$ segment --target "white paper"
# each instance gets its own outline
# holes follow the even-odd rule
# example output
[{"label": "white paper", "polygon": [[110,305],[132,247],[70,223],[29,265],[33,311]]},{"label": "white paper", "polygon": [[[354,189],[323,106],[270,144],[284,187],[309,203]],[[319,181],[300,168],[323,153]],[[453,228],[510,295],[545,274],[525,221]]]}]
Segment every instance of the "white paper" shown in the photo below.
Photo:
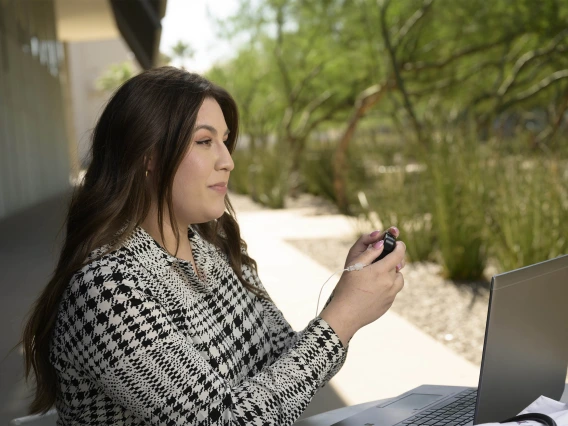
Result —
[{"label": "white paper", "polygon": [[[568,404],[556,401],[544,396],[541,396],[519,414],[538,413],[545,414],[554,419],[558,426],[568,426]],[[543,423],[532,421],[518,421],[520,422],[498,423],[486,423],[485,426],[517,425],[528,426],[543,426]]]}]

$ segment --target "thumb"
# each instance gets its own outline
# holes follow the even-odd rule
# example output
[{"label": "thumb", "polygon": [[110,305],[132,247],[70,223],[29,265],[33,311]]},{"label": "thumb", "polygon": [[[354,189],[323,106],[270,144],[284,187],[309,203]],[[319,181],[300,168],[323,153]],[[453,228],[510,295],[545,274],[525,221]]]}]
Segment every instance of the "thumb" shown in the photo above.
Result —
[{"label": "thumb", "polygon": [[370,246],[361,256],[363,261],[367,264],[371,264],[374,260],[378,258],[384,250],[384,241],[385,240],[381,239]]},{"label": "thumb", "polygon": [[[383,239],[386,231],[375,231],[369,234],[365,234],[360,237],[352,248],[351,251],[352,257],[358,257],[371,247],[369,246],[376,243],[379,240]],[[399,231],[396,227],[392,226],[386,230],[397,238],[399,235]]]}]

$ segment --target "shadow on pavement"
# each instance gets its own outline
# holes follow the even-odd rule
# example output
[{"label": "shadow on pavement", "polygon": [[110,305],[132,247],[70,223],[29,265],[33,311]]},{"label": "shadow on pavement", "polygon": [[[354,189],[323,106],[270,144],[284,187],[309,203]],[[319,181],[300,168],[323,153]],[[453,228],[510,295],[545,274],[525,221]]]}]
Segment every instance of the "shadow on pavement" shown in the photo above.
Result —
[{"label": "shadow on pavement", "polygon": [[20,339],[24,319],[35,300],[48,281],[56,265],[65,230],[62,228],[71,194],[70,190],[12,215],[0,221],[0,263],[2,296],[0,300],[0,319],[2,332],[0,342],[0,424],[5,425],[12,418],[25,416],[30,394],[30,389],[23,380],[23,360],[20,348],[12,349]]}]

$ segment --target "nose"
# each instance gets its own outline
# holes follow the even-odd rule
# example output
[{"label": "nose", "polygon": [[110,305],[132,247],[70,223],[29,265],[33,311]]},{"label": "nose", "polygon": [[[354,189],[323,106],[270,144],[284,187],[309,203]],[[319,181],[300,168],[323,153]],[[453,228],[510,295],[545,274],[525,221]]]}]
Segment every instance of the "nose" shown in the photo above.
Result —
[{"label": "nose", "polygon": [[234,163],[231,155],[225,143],[222,143],[222,147],[220,150],[220,154],[217,163],[217,168],[220,170],[226,170],[230,172],[234,169]]}]

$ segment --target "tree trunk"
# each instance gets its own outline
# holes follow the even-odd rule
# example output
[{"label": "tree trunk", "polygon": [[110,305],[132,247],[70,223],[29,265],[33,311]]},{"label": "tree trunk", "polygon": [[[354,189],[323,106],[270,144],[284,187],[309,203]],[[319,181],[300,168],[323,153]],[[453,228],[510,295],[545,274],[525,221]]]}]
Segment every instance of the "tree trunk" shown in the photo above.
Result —
[{"label": "tree trunk", "polygon": [[361,92],[355,104],[353,113],[335,151],[333,168],[334,172],[334,189],[337,205],[341,212],[345,214],[350,214],[347,198],[345,178],[346,179],[348,168],[346,160],[346,156],[349,145],[359,121],[367,112],[372,107],[379,102],[387,91],[395,88],[395,83],[390,80],[381,85],[374,85]]},{"label": "tree trunk", "polygon": [[290,167],[288,171],[288,195],[293,198],[295,198],[299,195],[301,158],[304,152],[307,135],[302,137],[289,137],[288,144],[291,150],[290,154],[291,156],[291,160]]}]

